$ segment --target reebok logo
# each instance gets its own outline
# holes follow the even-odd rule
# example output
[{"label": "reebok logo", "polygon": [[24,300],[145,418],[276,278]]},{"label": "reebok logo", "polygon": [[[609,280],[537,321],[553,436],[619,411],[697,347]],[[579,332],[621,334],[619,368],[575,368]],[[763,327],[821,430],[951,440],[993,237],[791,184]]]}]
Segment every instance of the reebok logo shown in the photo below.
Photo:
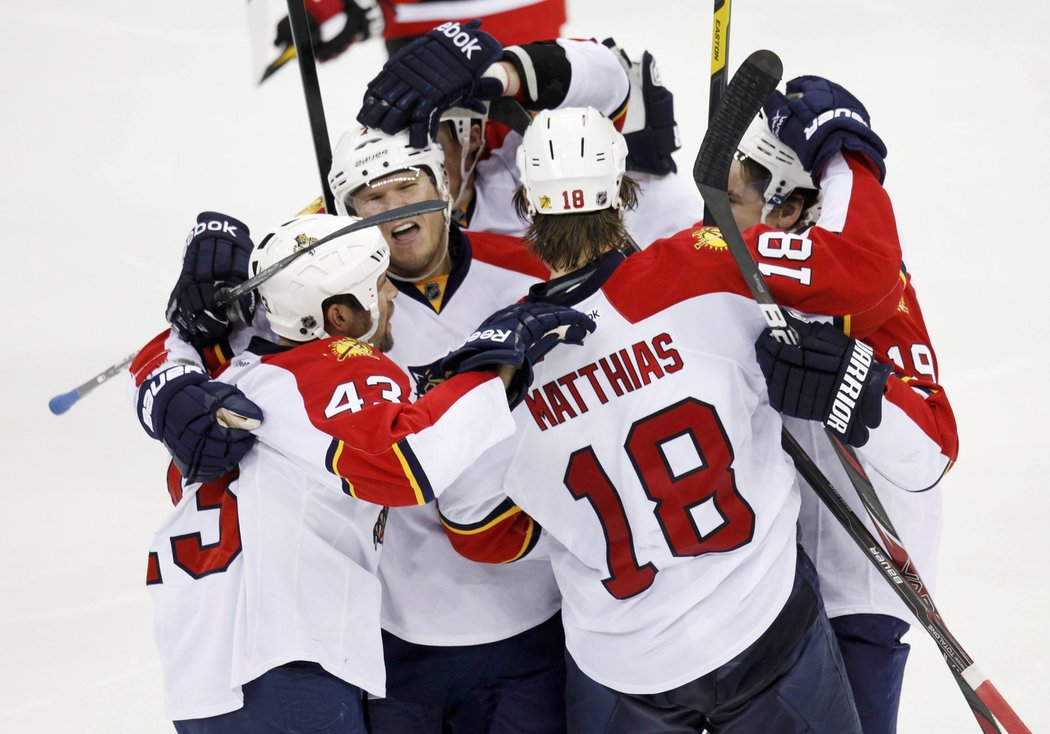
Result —
[{"label": "reebok logo", "polygon": [[210,221],[198,223],[195,227],[192,228],[186,239],[187,246],[193,238],[207,231],[224,233],[236,238],[238,230],[237,225],[232,225],[227,221],[210,220]]},{"label": "reebok logo", "polygon": [[846,435],[848,427],[852,419],[856,401],[862,390],[873,359],[873,349],[862,342],[856,342],[841,382],[839,386],[828,416],[824,423],[842,436]]},{"label": "reebok logo", "polygon": [[838,109],[829,110],[816,117],[804,130],[804,134],[807,141],[814,135],[819,127],[824,124],[835,118],[842,117],[846,117],[855,120],[865,127],[869,127],[866,121],[861,115],[848,108],[836,108]]},{"label": "reebok logo", "polygon": [[466,56],[469,61],[472,61],[472,53],[476,50],[482,50],[481,44],[467,32],[462,30],[460,25],[455,22],[447,22],[436,28],[436,31],[449,38],[456,47]]},{"label": "reebok logo", "polygon": [[483,331],[476,331],[464,341],[464,345],[472,342],[481,339],[502,343],[506,342],[512,334],[511,330],[487,329]]}]

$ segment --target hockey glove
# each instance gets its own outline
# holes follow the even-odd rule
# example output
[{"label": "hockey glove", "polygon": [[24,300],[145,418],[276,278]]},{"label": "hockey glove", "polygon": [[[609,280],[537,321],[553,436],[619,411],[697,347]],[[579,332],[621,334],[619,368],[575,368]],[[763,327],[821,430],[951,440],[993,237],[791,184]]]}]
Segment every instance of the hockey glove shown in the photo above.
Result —
[{"label": "hockey glove", "polygon": [[792,319],[792,324],[799,336],[799,345],[784,344],[772,337],[769,327],[762,332],[755,344],[757,359],[767,382],[771,407],[786,415],[809,420],[819,420],[848,445],[862,447],[869,439],[869,429],[877,427],[881,421],[882,399],[887,379],[892,372],[891,366],[874,360],[873,350],[867,345],[849,337],[830,323],[807,323]]},{"label": "hockey glove", "polygon": [[835,153],[844,148],[865,154],[878,169],[880,182],[884,180],[887,149],[880,137],[871,130],[869,116],[863,104],[847,90],[834,82],[815,76],[803,76],[789,81],[786,86],[787,96],[775,90],[769,96],[763,108],[773,134],[796,152],[802,165],[817,178],[823,166]]},{"label": "hockey glove", "polygon": [[449,353],[441,362],[440,370],[448,376],[471,370],[510,365],[518,368],[507,391],[511,409],[520,403],[532,381],[533,367],[552,349],[560,343],[580,345],[588,333],[595,331],[596,324],[590,317],[571,308],[543,302],[524,302],[500,310],[488,317],[459,348]]},{"label": "hockey glove", "polygon": [[[311,41],[315,57],[320,61],[328,61],[339,56],[353,44],[382,34],[384,23],[382,12],[375,0],[310,0],[306,5]],[[274,45],[281,49],[287,49],[294,44],[289,18],[285,16],[278,24]]]},{"label": "hockey glove", "polygon": [[209,380],[201,368],[195,365],[175,365],[162,370],[143,382],[138,389],[138,416],[143,427],[150,436],[162,442],[171,454],[178,469],[186,480],[196,482],[214,479],[235,468],[257,439],[249,431],[262,425],[262,411],[233,385]]},{"label": "hockey glove", "polygon": [[479,29],[481,20],[474,20],[462,26],[455,22],[444,23],[396,52],[386,63],[380,73],[369,83],[357,119],[362,125],[394,134],[407,127],[412,147],[422,148],[436,136],[442,112],[453,106],[465,107],[483,114],[485,110],[484,102],[502,96],[504,86],[498,79],[483,76],[485,71],[502,56],[502,45],[494,38]]},{"label": "hockey glove", "polygon": [[188,236],[182,271],[170,296],[166,313],[168,321],[181,337],[198,348],[212,345],[229,335],[236,320],[250,325],[257,300],[254,291],[241,297],[235,302],[224,307],[217,304],[216,295],[221,288],[235,286],[248,278],[249,260],[254,247],[247,226],[235,219],[216,212],[203,212],[197,216],[197,223]]},{"label": "hockey glove", "polygon": [[671,154],[681,147],[679,132],[674,116],[674,105],[673,94],[663,85],[653,56],[647,51],[643,52],[641,61],[633,62],[611,37],[601,42],[614,52],[627,73],[630,83],[630,94],[626,117],[622,131],[628,146],[627,170],[639,171],[659,175],[674,173],[678,170]]}]

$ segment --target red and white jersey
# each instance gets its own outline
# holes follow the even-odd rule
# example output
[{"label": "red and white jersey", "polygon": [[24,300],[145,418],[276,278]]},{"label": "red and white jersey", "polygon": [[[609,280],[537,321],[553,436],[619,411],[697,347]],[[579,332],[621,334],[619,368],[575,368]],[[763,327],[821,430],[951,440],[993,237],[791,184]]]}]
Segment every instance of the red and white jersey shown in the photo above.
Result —
[{"label": "red and white jersey", "polygon": [[[895,315],[864,340],[875,349],[876,358],[895,366],[895,375],[888,380],[881,423],[856,453],[923,581],[932,589],[936,583],[938,550],[942,525],[942,489],[939,483],[958,455],[958,440],[954,415],[945,392],[938,383],[936,358],[910,278],[902,273],[908,284]],[[825,606],[830,617],[865,613],[886,614],[913,624],[913,614],[814,494],[805,492],[800,521],[803,543],[818,569]],[[879,537],[818,423],[787,418],[785,422],[872,533]]]},{"label": "red and white jersey", "polygon": [[[393,508],[388,519],[386,541],[379,571],[384,593],[382,612],[384,629],[405,640],[421,645],[448,646],[479,644],[505,639],[542,623],[558,611],[560,600],[549,562],[529,556],[516,563],[500,566],[471,562],[454,551],[444,533],[434,504],[419,507]],[[547,271],[519,239],[473,232],[467,238],[454,229],[449,238],[454,267],[443,287],[397,283],[401,292],[392,322],[395,343],[388,355],[402,367],[428,364],[457,346],[490,314],[523,298],[530,286],[546,277]]]},{"label": "red and white jersey", "polygon": [[493,36],[505,46],[558,37],[562,26],[566,19],[565,0],[379,0],[385,19],[384,38],[389,40],[424,34],[447,20],[464,23],[479,17],[483,21],[481,29]]},{"label": "red and white jersey", "polygon": [[[488,153],[477,165],[473,201],[464,227],[473,232],[490,232],[519,236],[525,232],[526,224],[515,213],[512,203],[514,193],[522,181],[515,159],[523,138],[517,133],[511,131],[502,136],[499,126],[489,125],[492,132],[487,135]],[[622,126],[629,94],[629,81],[626,73],[613,52],[602,44],[592,41],[560,39],[556,42],[564,51],[571,68],[571,77],[562,107],[594,107],[614,121],[618,128]],[[702,202],[692,182],[675,174],[664,176],[628,171],[640,186],[638,208],[624,212],[626,229],[642,249],[657,239],[669,236],[701,220],[703,213]]]},{"label": "red and white jersey", "polygon": [[[563,596],[562,614],[568,649],[588,677],[628,694],[671,690],[718,667],[752,644],[780,611],[793,583],[800,495],[793,466],[781,448],[781,420],[769,406],[765,382],[754,355],[754,342],[765,323],[723,241],[709,229],[687,230],[617,264],[619,255],[608,255],[581,284],[576,274],[552,282],[546,295],[592,315],[598,326],[582,347],[559,347],[537,365],[532,390],[514,413],[518,431],[471,468],[440,498],[438,505],[458,548],[479,560],[496,561],[514,554],[525,525],[519,516],[507,518],[504,492],[554,539],[551,561]],[[806,296],[830,315],[850,314],[859,301],[849,293],[810,296],[798,280],[786,281],[772,292],[785,304]]]},{"label": "red and white jersey", "polygon": [[287,350],[254,342],[253,353],[237,357],[219,378],[234,384],[264,411],[264,424],[255,431],[259,441],[241,463],[237,480],[189,487],[172,516],[157,533],[151,550],[148,583],[155,601],[155,631],[165,674],[166,708],[170,719],[198,718],[236,709],[241,705],[240,686],[272,668],[296,660],[316,661],[332,674],[377,696],[385,695],[385,675],[380,628],[381,591],[377,571],[388,507],[428,503],[487,448],[514,430],[502,382],[492,373],[466,373],[444,383],[414,404],[406,402],[411,390],[404,374],[389,359],[354,339],[330,338]]},{"label": "red and white jersey", "polygon": [[[927,584],[935,583],[937,553],[942,522],[940,479],[956,458],[959,444],[951,405],[938,382],[936,358],[910,277],[900,269],[900,247],[894,213],[888,196],[864,161],[854,155],[833,157],[821,181],[821,213],[816,226],[799,235],[785,235],[762,225],[744,233],[771,288],[784,281],[806,282],[813,293],[848,292],[860,296],[859,308],[834,320],[848,333],[873,346],[878,360],[895,365],[883,403],[883,421],[857,453],[885,509]],[[827,613],[832,617],[862,613],[889,614],[911,623],[914,617],[852,539],[811,491],[804,488],[800,524],[804,546],[817,566]],[[784,423],[877,538],[877,534],[819,423],[786,418]],[[790,304],[812,314],[827,313],[809,298]],[[886,290],[885,281],[896,276],[898,288]],[[830,256],[822,260],[815,255],[821,247]]]}]

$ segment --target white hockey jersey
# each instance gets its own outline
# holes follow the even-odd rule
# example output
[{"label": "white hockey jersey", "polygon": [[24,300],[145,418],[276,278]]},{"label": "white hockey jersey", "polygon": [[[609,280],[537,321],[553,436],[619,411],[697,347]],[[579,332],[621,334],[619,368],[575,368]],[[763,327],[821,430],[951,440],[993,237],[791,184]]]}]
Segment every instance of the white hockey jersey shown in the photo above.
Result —
[{"label": "white hockey jersey", "polygon": [[[540,624],[556,613],[561,603],[549,562],[531,556],[515,563],[497,566],[468,561],[453,550],[441,524],[434,504],[390,509],[385,546],[379,569],[383,586],[382,627],[400,638],[422,645],[447,646],[481,644],[505,639]],[[454,229],[449,239],[454,266],[442,290],[399,283],[398,309],[392,321],[396,341],[388,356],[403,367],[428,364],[459,345],[487,315],[524,297],[530,286],[546,277],[546,270],[518,239],[483,233],[463,235]]]},{"label": "white hockey jersey", "polygon": [[[582,285],[560,278],[552,298],[591,315],[599,326],[583,346],[552,351],[538,366],[530,395],[513,413],[519,431],[468,470],[438,504],[449,528],[464,531],[464,546],[473,557],[495,560],[495,548],[483,549],[478,527],[499,527],[503,491],[555,539],[552,562],[563,597],[562,611],[568,649],[585,674],[607,686],[628,693],[663,692],[699,677],[731,659],[755,641],[781,610],[794,580],[799,492],[793,467],[780,447],[781,419],[768,405],[764,380],[754,358],[753,343],[764,324],[728,252],[695,247],[691,236],[663,241],[625,261],[609,255]],[[504,544],[506,533],[497,533],[494,544]]]},{"label": "white hockey jersey", "polygon": [[235,384],[264,411],[257,444],[240,465],[240,475],[188,488],[169,520],[158,530],[149,557],[148,584],[155,601],[155,631],[164,673],[166,713],[174,720],[212,716],[241,706],[240,686],[274,667],[296,660],[316,661],[330,673],[379,697],[386,691],[380,625],[381,588],[376,576],[388,507],[428,503],[486,448],[513,430],[502,382],[491,373],[467,373],[445,383],[414,404],[406,403],[411,390],[403,373],[388,359],[356,340],[331,338],[287,350],[256,342],[252,354],[237,357],[219,378]]},{"label": "white hockey jersey", "polygon": [[[788,236],[761,225],[744,233],[772,289],[802,283],[815,294],[852,294],[854,313],[835,320],[845,331],[872,346],[878,360],[895,365],[895,376],[888,381],[881,423],[857,454],[889,516],[928,587],[936,583],[937,555],[942,523],[942,490],[938,482],[957,457],[958,441],[954,415],[943,388],[938,383],[936,357],[911,280],[900,264],[901,250],[891,201],[871,170],[858,155],[834,156],[821,177],[821,213],[815,227],[799,235]],[[863,613],[887,614],[913,624],[914,616],[815,494],[804,487],[800,523],[802,542],[818,570],[825,606],[830,617]],[[877,533],[819,423],[787,418],[784,423],[876,538]],[[786,302],[811,313],[830,313],[804,297]],[[885,294],[871,284],[897,278],[898,286]]]}]

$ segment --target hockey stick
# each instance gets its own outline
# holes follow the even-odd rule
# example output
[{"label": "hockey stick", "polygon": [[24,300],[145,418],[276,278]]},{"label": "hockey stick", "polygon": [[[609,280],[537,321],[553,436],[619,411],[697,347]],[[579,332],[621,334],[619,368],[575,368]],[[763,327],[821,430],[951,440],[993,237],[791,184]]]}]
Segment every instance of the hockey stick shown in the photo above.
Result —
[{"label": "hockey stick", "polygon": [[[216,294],[217,305],[222,306],[229,304],[271,278],[301,256],[334,239],[360,230],[423,214],[444,210],[449,205],[444,200],[432,199],[400,207],[357,221],[330,234],[278,261],[237,286],[221,289]],[[63,414],[82,398],[100,385],[119,374],[132,362],[138,352],[134,352],[72,390],[52,397],[49,401],[49,409],[55,415]]]},{"label": "hockey stick", "polygon": [[311,130],[321,180],[326,212],[335,213],[334,199],[327,177],[332,165],[332,151],[326,123],[306,9],[304,0],[287,0],[290,25],[298,62]]},{"label": "hockey stick", "polygon": [[[783,435],[784,446],[800,473],[895,590],[938,645],[983,732],[990,734],[1000,731],[996,719],[1004,725],[1010,734],[1030,734],[1030,731],[950,633],[868,479],[852,451],[829,433],[837,454],[887,549],[883,549],[812,460],[785,428]],[[733,217],[727,192],[729,171],[739,140],[766,98],[780,80],[783,68],[778,57],[769,51],[758,51],[747,59],[729,86],[723,102],[704,139],[694,167],[694,179],[705,201],[709,203],[716,222],[747,284],[775,337],[789,343],[797,343],[797,336],[788,325],[783,313],[773,299]]]},{"label": "hockey stick", "polygon": [[[710,129],[726,87],[728,75],[728,59],[732,0],[714,0],[711,51],[711,66],[708,111],[708,129]],[[713,215],[705,200],[703,216],[703,221],[709,223],[713,221]]]}]

